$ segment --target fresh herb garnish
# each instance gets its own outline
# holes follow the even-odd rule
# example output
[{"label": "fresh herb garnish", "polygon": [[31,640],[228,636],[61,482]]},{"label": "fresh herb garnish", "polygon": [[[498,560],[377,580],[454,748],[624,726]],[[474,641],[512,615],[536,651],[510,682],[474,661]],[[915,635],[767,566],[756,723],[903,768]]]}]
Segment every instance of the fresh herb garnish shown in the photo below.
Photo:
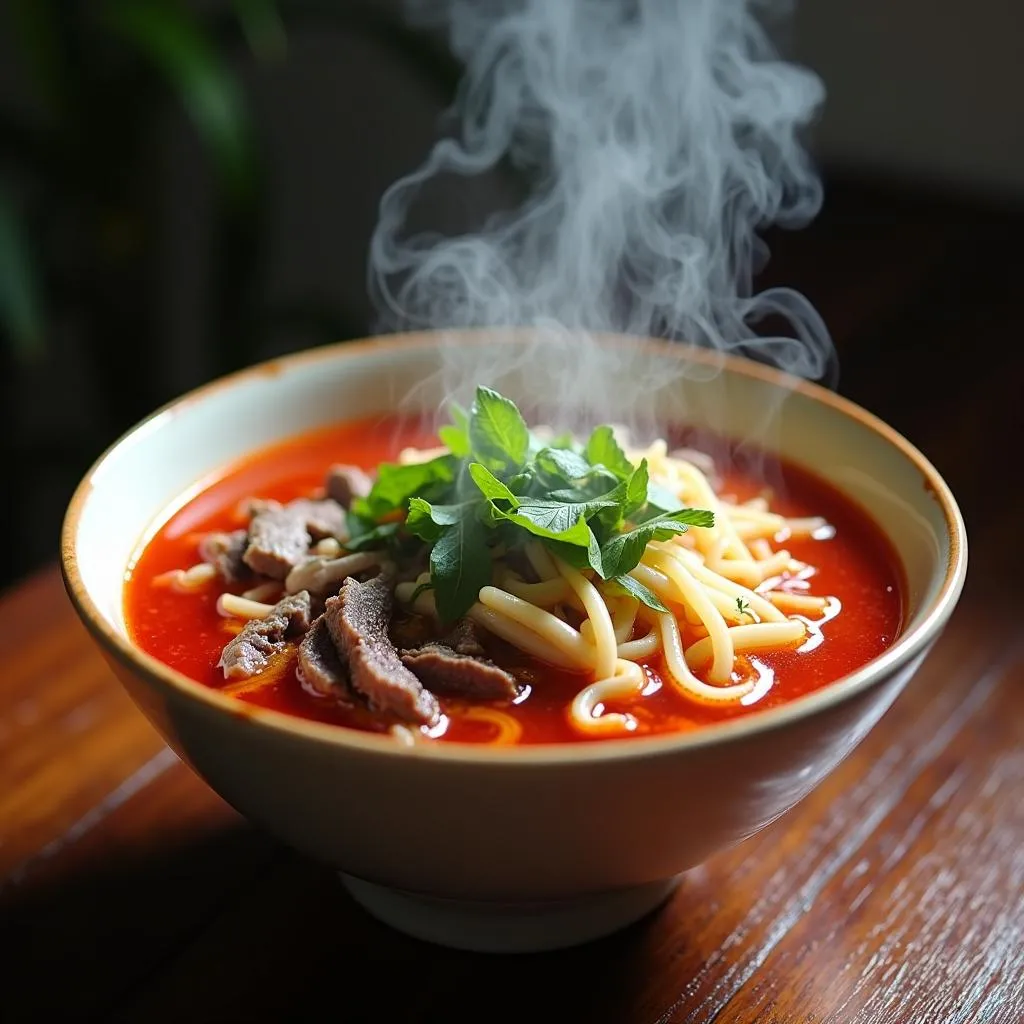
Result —
[{"label": "fresh herb garnish", "polygon": [[715,520],[712,512],[681,507],[672,495],[650,482],[646,461],[635,467],[618,445],[611,427],[599,426],[581,446],[565,435],[547,443],[531,433],[514,403],[491,389],[480,387],[469,412],[453,407],[453,422],[438,433],[449,453],[424,463],[407,465],[383,464],[368,496],[353,503],[349,516],[353,544],[366,547],[419,541],[429,547],[430,581],[440,618],[448,623],[466,614],[492,576],[492,549],[500,543],[511,549],[535,538],[574,567],[589,568],[622,592],[661,612],[667,610],[658,597],[631,576],[650,540],[665,540],[691,526],[711,527]]},{"label": "fresh herb garnish", "polygon": [[750,614],[750,605],[743,597],[736,597],[736,603],[737,611],[741,619],[742,618]]}]

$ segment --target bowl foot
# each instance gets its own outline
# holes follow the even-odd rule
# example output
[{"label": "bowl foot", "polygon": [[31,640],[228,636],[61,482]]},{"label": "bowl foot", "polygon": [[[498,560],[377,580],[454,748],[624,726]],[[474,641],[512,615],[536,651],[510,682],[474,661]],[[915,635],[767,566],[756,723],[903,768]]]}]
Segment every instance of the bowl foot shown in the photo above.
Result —
[{"label": "bowl foot", "polygon": [[436,944],[476,952],[503,953],[541,952],[581,944],[613,933],[640,919],[665,901],[678,884],[679,878],[563,900],[536,902],[499,902],[436,898],[378,885],[341,873],[341,880],[352,897],[374,917],[406,934]]}]

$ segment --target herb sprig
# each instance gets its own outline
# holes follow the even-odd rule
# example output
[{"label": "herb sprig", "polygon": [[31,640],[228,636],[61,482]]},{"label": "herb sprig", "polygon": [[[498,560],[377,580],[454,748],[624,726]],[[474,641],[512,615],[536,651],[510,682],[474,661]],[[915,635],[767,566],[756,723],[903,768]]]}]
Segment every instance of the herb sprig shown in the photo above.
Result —
[{"label": "herb sprig", "polygon": [[350,547],[367,548],[408,543],[414,539],[429,547],[430,581],[441,620],[449,623],[464,615],[475,602],[480,589],[491,582],[493,549],[500,544],[512,549],[534,538],[571,565],[592,569],[599,576],[658,611],[666,608],[652,591],[628,575],[637,566],[648,543],[684,532],[689,526],[710,527],[715,522],[711,511],[678,507],[678,501],[650,481],[646,459],[634,466],[619,446],[610,426],[598,426],[582,446],[566,436],[547,442],[530,431],[515,403],[490,388],[478,387],[471,410],[455,409],[452,423],[440,429],[439,437],[449,452],[426,462],[412,465],[382,464],[370,494],[354,502],[349,513]]}]

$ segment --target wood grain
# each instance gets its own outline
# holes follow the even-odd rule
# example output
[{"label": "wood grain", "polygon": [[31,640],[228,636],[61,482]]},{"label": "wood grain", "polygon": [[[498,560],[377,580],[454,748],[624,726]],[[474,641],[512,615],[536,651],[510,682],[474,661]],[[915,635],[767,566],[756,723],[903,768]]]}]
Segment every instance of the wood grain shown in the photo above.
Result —
[{"label": "wood grain", "polygon": [[426,946],[377,924],[348,898],[331,871],[297,856],[240,819],[168,751],[109,674],[66,601],[55,570],[44,571],[0,600],[0,619],[19,640],[9,646],[0,688],[0,928],[3,1020],[234,1021],[323,1019],[323,1005],[342,1021],[450,1022],[548,1019],[658,1024],[756,1021],[891,1024],[1018,1024],[1024,1017],[1024,653],[1021,638],[1024,490],[1006,462],[1010,443],[1020,436],[1024,355],[997,339],[1015,336],[1022,258],[1009,246],[1023,225],[1018,217],[840,184],[818,224],[799,236],[779,236],[771,280],[804,288],[836,332],[842,355],[841,391],[885,417],[925,451],[953,487],[967,520],[972,553],[967,587],[953,622],[905,693],[851,757],[796,809],[752,840],[692,871],[666,906],[625,932],[579,949],[540,956],[486,957]]}]

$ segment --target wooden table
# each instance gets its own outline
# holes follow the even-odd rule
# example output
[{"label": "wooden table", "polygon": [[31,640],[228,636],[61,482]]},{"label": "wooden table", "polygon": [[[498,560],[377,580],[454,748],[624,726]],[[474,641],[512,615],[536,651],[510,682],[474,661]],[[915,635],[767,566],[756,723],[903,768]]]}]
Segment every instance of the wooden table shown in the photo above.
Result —
[{"label": "wooden table", "polygon": [[[852,757],[813,795],[763,834],[694,871],[663,910],[619,935],[569,952],[509,958],[465,954],[425,945],[392,932],[363,913],[328,871],[308,863],[244,822],[171,754],[111,677],[71,611],[55,568],[42,571],[0,600],[6,646],[0,688],[0,1020],[164,1021],[334,1020],[418,1022],[560,1020],[635,1022],[1007,1022],[1024,1021],[1024,648],[1020,629],[1024,495],[1019,479],[1020,414],[1024,360],[1010,345],[998,359],[970,361],[964,341],[977,345],[1018,312],[1009,276],[1000,290],[975,274],[976,299],[950,300],[939,243],[922,215],[914,247],[882,249],[885,266],[861,265],[864,304],[881,326],[872,334],[860,303],[854,317],[848,288],[809,288],[830,321],[849,327],[839,339],[847,372],[843,390],[886,417],[929,453],[958,495],[968,524],[972,559],[964,598],[940,644],[902,697]],[[935,385],[911,376],[912,355],[887,348],[896,336],[931,362]],[[938,298],[959,312],[943,331],[931,309]],[[918,328],[904,297],[922,295]],[[922,231],[934,266],[920,264]]]}]

